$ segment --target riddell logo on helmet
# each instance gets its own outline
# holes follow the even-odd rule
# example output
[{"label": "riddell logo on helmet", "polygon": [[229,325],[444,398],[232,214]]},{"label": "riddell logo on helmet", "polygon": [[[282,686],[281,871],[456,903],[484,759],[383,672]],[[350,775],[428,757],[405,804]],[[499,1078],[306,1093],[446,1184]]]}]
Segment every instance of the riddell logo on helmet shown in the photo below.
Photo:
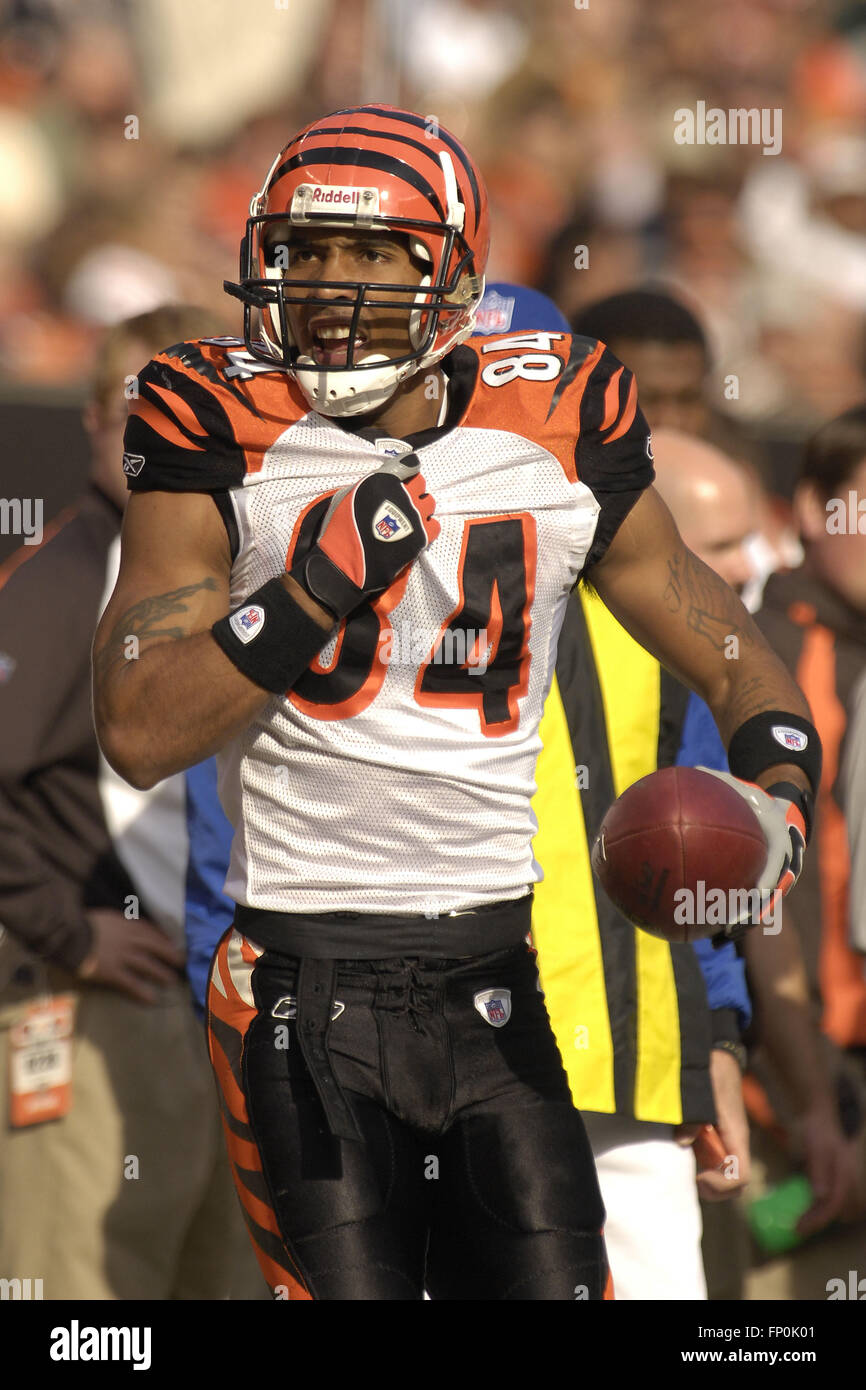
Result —
[{"label": "riddell logo on helmet", "polygon": [[300,185],[295,191],[292,202],[292,213],[316,212],[338,208],[343,211],[367,215],[377,215],[379,211],[379,188],[338,185],[308,185]]},{"label": "riddell logo on helmet", "polygon": [[311,201],[315,204],[350,204],[357,205],[359,198],[359,192],[358,188],[348,187],[330,186],[326,187],[316,186],[313,190]]}]

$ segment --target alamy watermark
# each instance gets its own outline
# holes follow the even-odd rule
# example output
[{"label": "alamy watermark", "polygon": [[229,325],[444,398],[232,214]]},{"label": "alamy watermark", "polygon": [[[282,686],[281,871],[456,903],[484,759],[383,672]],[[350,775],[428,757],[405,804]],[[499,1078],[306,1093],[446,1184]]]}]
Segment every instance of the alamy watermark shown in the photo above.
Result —
[{"label": "alamy watermark", "polygon": [[858,1270],[848,1270],[847,1278],[837,1277],[829,1279],[825,1286],[828,1301],[848,1300],[853,1301],[866,1301],[866,1277],[860,1277]]},{"label": "alamy watermark", "polygon": [[764,934],[777,935],[782,926],[779,908],[781,895],[774,889],[734,889],[708,888],[704,880],[698,880],[695,891],[688,888],[677,889],[674,893],[674,921],[676,925],[724,927],[729,924],[747,921],[754,924],[761,922]]},{"label": "alamy watermark", "polygon": [[0,534],[6,535],[11,534],[24,536],[24,545],[40,545],[43,538],[43,501],[40,497],[35,499],[29,498],[0,498]]},{"label": "alamy watermark", "polygon": [[866,497],[860,498],[857,492],[852,489],[848,491],[847,498],[831,498],[826,503],[826,529],[828,534],[857,534],[866,535]]},{"label": "alamy watermark", "polygon": [[[483,675],[487,669],[490,644],[486,630],[470,628],[447,628],[440,636],[431,658],[431,664],[464,667],[470,675]],[[417,665],[429,655],[431,643],[429,631],[417,630],[413,633],[411,623],[405,618],[398,627],[394,627],[382,637],[379,648],[380,659],[389,664]]]},{"label": "alamy watermark", "polygon": [[681,145],[763,145],[763,155],[777,156],[782,150],[782,108],[739,108],[726,110],[715,107],[708,107],[705,101],[699,100],[694,108],[679,108],[674,113],[674,141]]},{"label": "alamy watermark", "polygon": [[81,1326],[77,1319],[73,1319],[69,1326],[57,1326],[52,1329],[49,1356],[53,1361],[132,1361],[134,1370],[148,1370],[151,1365],[152,1328],[148,1327],[131,1326],[111,1327]]},{"label": "alamy watermark", "polygon": [[19,1278],[0,1278],[0,1301],[12,1300],[17,1301],[42,1300],[44,1296],[43,1291],[43,1278]]}]

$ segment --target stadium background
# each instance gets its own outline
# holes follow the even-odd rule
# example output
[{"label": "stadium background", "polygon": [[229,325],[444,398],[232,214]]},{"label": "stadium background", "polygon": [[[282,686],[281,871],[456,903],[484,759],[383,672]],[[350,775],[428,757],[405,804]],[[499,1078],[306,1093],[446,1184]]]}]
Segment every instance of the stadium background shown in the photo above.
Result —
[{"label": "stadium background", "polygon": [[[552,294],[566,314],[604,294],[653,279],[687,298],[707,325],[714,350],[713,403],[746,430],[768,482],[784,497],[802,438],[813,426],[863,398],[866,263],[866,5],[811,0],[607,0],[580,8],[570,0],[188,0],[7,0],[0,8],[0,496],[42,498],[46,523],[79,488],[87,463],[78,415],[101,326],[172,297],[217,309],[235,332],[239,309],[221,293],[222,278],[234,275],[248,199],[290,132],[324,112],[373,98],[408,106],[450,127],[476,154],[491,189],[494,236],[489,278],[529,283]],[[766,156],[759,145],[677,144],[674,113],[702,101],[709,107],[782,110],[782,153]],[[0,561],[21,541],[0,535]]]}]

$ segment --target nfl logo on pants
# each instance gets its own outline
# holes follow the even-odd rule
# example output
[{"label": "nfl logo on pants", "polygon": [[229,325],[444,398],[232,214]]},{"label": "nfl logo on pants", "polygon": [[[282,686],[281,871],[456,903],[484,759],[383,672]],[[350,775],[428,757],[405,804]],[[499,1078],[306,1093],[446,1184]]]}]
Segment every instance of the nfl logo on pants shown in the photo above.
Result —
[{"label": "nfl logo on pants", "polygon": [[477,993],[474,997],[474,1006],[481,1016],[494,1027],[503,1027],[508,1021],[511,1014],[511,992],[507,989],[493,989]]}]

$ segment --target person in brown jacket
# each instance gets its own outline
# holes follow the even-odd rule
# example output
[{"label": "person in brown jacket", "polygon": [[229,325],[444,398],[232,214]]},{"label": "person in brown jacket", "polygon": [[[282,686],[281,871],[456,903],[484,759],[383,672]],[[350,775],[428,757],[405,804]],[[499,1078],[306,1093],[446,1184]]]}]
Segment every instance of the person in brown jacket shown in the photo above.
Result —
[{"label": "person in brown jacket", "polygon": [[[866,981],[862,956],[854,947],[854,922],[862,919],[862,867],[853,878],[851,850],[860,846],[864,832],[862,788],[852,788],[849,764],[858,752],[851,735],[858,693],[866,672],[866,516],[866,420],[866,405],[854,408],[820,428],[809,442],[794,499],[794,511],[806,557],[800,569],[770,577],[756,621],[807,697],[824,749],[823,773],[816,808],[814,850],[802,874],[795,903],[785,905],[785,924],[798,927],[816,1019],[820,1022],[842,1122],[852,1147],[860,1148],[860,1193],[849,1204],[849,1223],[754,1276],[749,1284],[751,1297],[827,1298],[827,1272],[843,1277],[857,1265],[863,1275],[866,1246]],[[781,1179],[809,1139],[793,1115],[779,1076],[766,1065],[759,1069],[765,1092],[753,1095],[753,1107],[762,1111],[777,1137],[786,1136],[789,1154],[767,1139],[767,1159],[771,1180]]]},{"label": "person in brown jacket", "polygon": [[0,571],[0,1160],[0,1275],[13,1291],[52,1299],[219,1298],[260,1289],[223,1152],[217,1104],[202,1034],[183,973],[183,889],[186,843],[182,778],[170,778],[148,793],[136,792],[118,779],[100,757],[92,721],[89,654],[94,630],[116,574],[127,489],[121,465],[123,430],[139,367],[160,347],[199,332],[220,331],[213,314],[175,305],[119,324],[106,335],[85,420],[92,460],[88,490],[44,530],[41,544],[22,546]]}]

